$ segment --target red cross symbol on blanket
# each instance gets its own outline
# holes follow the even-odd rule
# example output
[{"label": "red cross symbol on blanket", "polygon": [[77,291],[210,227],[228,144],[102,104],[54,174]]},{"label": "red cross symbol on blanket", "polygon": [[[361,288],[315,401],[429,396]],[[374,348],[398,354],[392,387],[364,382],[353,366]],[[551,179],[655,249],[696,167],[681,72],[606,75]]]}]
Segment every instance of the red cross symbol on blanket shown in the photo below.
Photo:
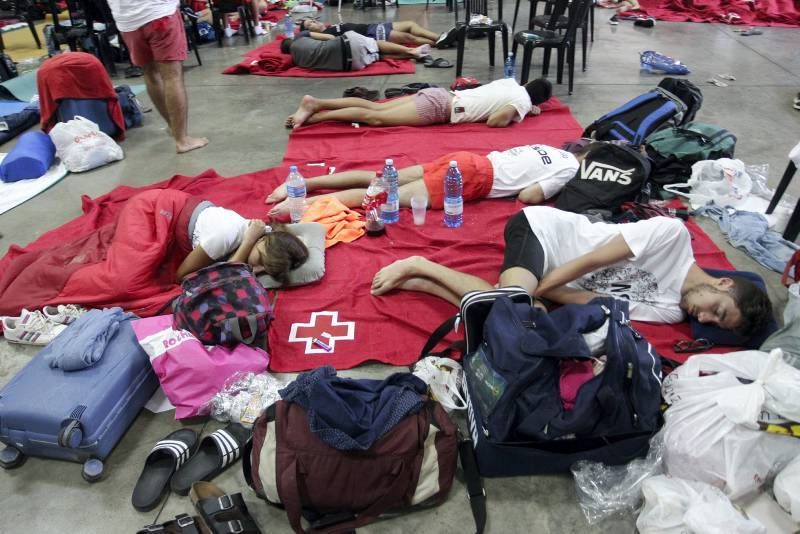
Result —
[{"label": "red cross symbol on blanket", "polygon": [[[337,311],[312,312],[309,323],[292,323],[288,342],[305,342],[305,354],[327,354],[335,351],[335,344],[337,340],[353,340],[355,332],[355,322],[347,321],[339,321]],[[314,338],[329,346],[329,351],[314,343]]]}]

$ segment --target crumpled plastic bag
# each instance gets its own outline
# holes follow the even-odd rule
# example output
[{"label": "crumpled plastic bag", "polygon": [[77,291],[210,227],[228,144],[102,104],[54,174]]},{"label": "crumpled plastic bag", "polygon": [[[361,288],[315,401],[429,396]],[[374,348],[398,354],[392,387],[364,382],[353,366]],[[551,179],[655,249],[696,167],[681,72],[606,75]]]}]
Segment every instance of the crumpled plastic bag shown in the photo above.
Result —
[{"label": "crumpled plastic bag", "polygon": [[[692,173],[688,182],[668,185],[663,187],[667,191],[688,198],[694,210],[712,200],[718,205],[738,207],[746,202],[753,187],[753,181],[747,172],[744,163],[739,159],[722,158],[715,160],[703,160],[692,165]],[[684,191],[688,186],[692,192]]]},{"label": "crumpled plastic bag", "polygon": [[610,466],[595,461],[578,461],[570,468],[575,478],[578,502],[589,524],[593,525],[615,514],[633,514],[642,503],[642,483],[650,477],[663,473],[662,461],[663,455],[663,441],[660,434],[656,434],[650,441],[650,448],[646,457],[635,459],[627,464]]},{"label": "crumpled plastic bag", "polygon": [[776,476],[773,487],[773,492],[776,500],[781,507],[791,515],[794,521],[800,522],[800,455],[791,462]]},{"label": "crumpled plastic bag", "polygon": [[733,500],[759,489],[767,479],[800,453],[800,439],[761,431],[758,423],[767,422],[800,421],[800,371],[784,362],[780,348],[770,352],[752,351],[694,356],[668,376],[662,386],[662,394],[670,407],[665,414],[664,438],[666,451],[664,457],[665,469],[668,474],[686,479],[702,481],[722,488]]},{"label": "crumpled plastic bag", "polygon": [[642,487],[645,501],[645,505],[636,522],[637,529],[642,534],[764,534],[768,531],[758,520],[746,517],[733,506],[728,498],[717,488],[704,483],[660,475],[645,480]]}]

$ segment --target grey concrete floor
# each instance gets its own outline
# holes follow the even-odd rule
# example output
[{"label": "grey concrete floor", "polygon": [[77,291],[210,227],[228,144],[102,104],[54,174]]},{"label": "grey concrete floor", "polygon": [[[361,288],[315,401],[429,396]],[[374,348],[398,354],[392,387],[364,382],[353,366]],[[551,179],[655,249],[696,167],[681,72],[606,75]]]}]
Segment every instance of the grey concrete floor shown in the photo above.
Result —
[{"label": "grey concrete floor", "polygon": [[[48,230],[80,214],[80,195],[99,196],[120,185],[146,185],[178,174],[193,175],[212,167],[227,177],[279,164],[288,138],[282,122],[295,109],[302,93],[331,97],[356,84],[381,89],[421,80],[449,86],[455,71],[417,67],[417,74],[386,77],[307,79],[224,76],[221,69],[240,60],[249,47],[238,37],[221,48],[211,45],[202,46],[203,67],[196,67],[190,55],[185,72],[190,104],[190,131],[210,137],[210,146],[187,155],[176,155],[161,119],[154,112],[146,116],[144,127],[131,130],[124,144],[125,160],[91,172],[71,175],[38,197],[0,216],[0,249],[5,250],[12,244],[26,244]],[[590,44],[587,71],[577,70],[574,95],[567,95],[566,85],[555,86],[555,95],[569,104],[583,126],[609,110],[656,85],[661,77],[638,72],[638,51],[653,49],[680,59],[693,70],[689,78],[702,88],[705,98],[698,120],[720,124],[739,136],[736,155],[748,163],[770,163],[773,188],[786,166],[788,150],[800,139],[800,113],[792,109],[791,101],[800,89],[800,31],[793,29],[763,28],[764,35],[741,37],[725,25],[658,22],[654,29],[639,29],[623,21],[618,27],[606,24],[611,11],[596,9],[595,41]],[[142,515],[130,507],[130,495],[143,462],[153,443],[181,425],[169,413],[156,415],[143,411],[107,461],[106,476],[93,485],[81,480],[79,464],[31,458],[21,468],[0,474],[0,533],[129,533],[150,522],[169,520],[177,513],[193,511],[189,499],[171,495],[160,509]],[[571,478],[565,475],[486,480],[489,509],[488,532],[633,532],[632,519],[620,518],[589,528],[577,506]],[[467,532],[473,527],[463,485],[458,481],[444,505],[366,527],[363,532]],[[291,532],[283,512],[260,502],[246,487],[237,465],[215,481],[229,492],[243,491],[252,511],[266,533]],[[700,221],[738,268],[760,272],[766,277],[778,313],[786,300],[777,273],[766,272],[745,255],[727,245],[715,225]],[[387,20],[415,20],[438,32],[452,26],[453,18],[441,4],[426,11],[424,5],[386,9]],[[502,57],[498,50],[495,70],[488,68],[486,40],[468,41],[464,73],[485,81],[502,76]],[[0,343],[0,386],[35,353],[35,349]],[[354,12],[348,3],[342,12],[346,21],[372,21],[383,17],[380,9]],[[382,377],[395,369],[382,365],[367,365],[346,375]],[[717,73],[732,73],[738,79],[723,89],[704,82]],[[454,49],[434,54],[456,61]],[[198,430],[217,427],[217,423],[187,425]],[[504,7],[510,21],[514,2],[507,1]],[[335,10],[326,10],[322,19],[335,20]],[[536,54],[534,69],[539,68],[541,55]],[[795,182],[789,192],[797,194],[800,188]]]}]

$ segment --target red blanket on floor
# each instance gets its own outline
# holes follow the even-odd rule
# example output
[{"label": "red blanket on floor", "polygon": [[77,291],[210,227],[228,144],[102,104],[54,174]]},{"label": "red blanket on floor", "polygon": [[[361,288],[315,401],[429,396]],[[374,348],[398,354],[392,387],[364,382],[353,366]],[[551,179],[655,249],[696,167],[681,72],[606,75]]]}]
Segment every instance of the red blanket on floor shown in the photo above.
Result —
[{"label": "red blanket on floor", "polygon": [[[413,226],[409,209],[402,209],[400,224],[390,226],[385,236],[374,238],[364,237],[352,243],[336,245],[326,251],[326,275],[320,282],[281,291],[276,302],[276,319],[270,330],[271,369],[278,371],[299,371],[327,364],[346,369],[371,359],[402,366],[414,362],[429,333],[457,309],[432,296],[400,290],[381,297],[372,297],[368,291],[375,271],[397,259],[417,254],[470,273],[494,281],[502,261],[504,225],[509,216],[524,206],[513,200],[486,200],[465,205],[465,226],[454,231],[440,226],[441,211],[429,211],[425,226]],[[581,128],[565,108],[552,101],[552,111],[505,129],[490,129],[482,125],[398,129],[348,129],[349,125],[321,124],[300,129],[291,135],[284,164],[325,160],[339,168],[377,168],[384,157],[394,157],[399,167],[434,158],[455,149],[467,148],[481,152],[535,142],[557,145],[580,134]],[[143,188],[121,187],[93,201],[84,197],[84,215],[40,237],[26,248],[12,247],[0,263],[0,279],[16,269],[14,263],[23,260],[27,254],[52,249],[79,236],[87,236],[114,221],[124,202],[136,193],[149,189],[176,189],[198,195],[250,217],[264,216],[263,198],[286,177],[286,166],[226,179],[209,170],[195,178],[182,176]],[[638,322],[637,326],[663,355],[670,355],[674,339],[689,339],[689,325],[649,325]],[[723,254],[692,221],[689,226],[698,263],[703,267],[731,268]],[[154,277],[151,286],[138,288],[141,292],[152,291],[148,305],[137,310],[144,315],[154,314],[175,292],[176,286],[160,286]],[[23,302],[29,309],[63,300],[42,301],[37,289],[29,286],[10,295],[0,291],[0,306],[10,301]],[[103,303],[103,287],[86,286],[81,302]],[[325,332],[331,335],[333,352],[327,353],[309,341]],[[335,152],[329,142],[332,131],[344,127],[338,134]],[[81,253],[87,256],[100,249],[91,241]],[[303,173],[310,177],[312,167],[302,167]],[[19,312],[0,308],[0,314]],[[394,137],[381,137],[393,130]]]},{"label": "red blanket on floor", "polygon": [[640,0],[641,12],[657,19],[668,21],[710,22],[760,26],[793,27],[800,27],[800,3],[796,0],[755,0],[751,1],[741,0]]},{"label": "red blanket on floor", "polygon": [[299,77],[348,77],[382,75],[399,74],[411,74],[415,72],[414,61],[403,59],[383,59],[374,63],[359,71],[327,71],[315,70],[294,66],[291,61],[291,56],[280,52],[280,40],[275,40],[247,53],[243,61],[224,70],[222,74],[250,74],[264,76]]}]

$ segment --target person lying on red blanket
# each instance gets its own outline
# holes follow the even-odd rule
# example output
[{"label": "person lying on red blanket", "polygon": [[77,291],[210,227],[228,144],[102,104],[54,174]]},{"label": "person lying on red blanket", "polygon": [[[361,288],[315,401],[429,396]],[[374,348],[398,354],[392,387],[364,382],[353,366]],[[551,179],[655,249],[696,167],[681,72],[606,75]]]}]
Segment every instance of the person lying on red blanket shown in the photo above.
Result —
[{"label": "person lying on red blanket", "polygon": [[339,37],[322,33],[302,31],[293,39],[289,38],[281,41],[280,49],[282,53],[291,55],[293,63],[297,66],[314,70],[339,71],[357,71],[362,70],[382,57],[405,59],[420,59],[429,54],[430,45],[425,45],[415,48],[409,48],[405,46],[385,41],[380,41],[349,31]]},{"label": "person lying on red blanket", "polygon": [[349,31],[353,31],[364,36],[376,39],[377,28],[383,25],[387,41],[399,44],[413,44],[417,45],[428,44],[434,46],[439,41],[443,42],[450,32],[446,32],[440,35],[430,31],[413,21],[380,22],[369,24],[346,23],[330,25],[311,19],[302,19],[299,23],[300,29],[312,32],[329,34],[335,36],[341,35]]},{"label": "person lying on red blanket", "polygon": [[488,127],[505,127],[522,120],[528,115],[538,115],[542,112],[538,105],[549,99],[552,93],[552,85],[547,79],[536,79],[521,87],[514,79],[502,79],[471,89],[456,91],[436,87],[423,89],[413,95],[401,97],[384,102],[377,102],[356,98],[318,99],[310,95],[304,95],[297,111],[286,120],[286,128],[297,128],[305,124],[311,124],[329,120],[349,123],[354,122],[363,123],[373,126],[421,126],[435,124],[478,122],[486,122]]},{"label": "person lying on red blanket", "polygon": [[[411,198],[417,196],[427,196],[429,208],[443,209],[443,179],[452,161],[456,162],[462,175],[464,202],[488,198],[499,198],[517,195],[520,201],[529,204],[539,204],[557,194],[569,180],[575,176],[581,161],[592,145],[586,145],[574,154],[566,151],[544,145],[524,145],[503,151],[494,151],[485,156],[463,151],[447,154],[431,162],[399,169],[399,202],[401,207],[410,207]],[[307,192],[322,189],[349,189],[311,198],[335,197],[348,207],[360,207],[370,182],[376,177],[375,171],[356,170],[310,178],[306,182]],[[280,219],[288,215],[287,191],[284,183],[275,189],[266,199],[266,203],[280,202],[269,211],[268,215]]]},{"label": "person lying on red blanket", "polygon": [[306,261],[308,252],[304,244],[295,236],[274,225],[269,232],[263,221],[245,219],[238,214],[178,190],[156,189],[137,194],[126,202],[115,222],[103,226],[89,234],[48,249],[30,252],[17,256],[0,275],[0,315],[17,315],[22,308],[38,309],[48,305],[72,303],[90,307],[119,307],[143,316],[153,315],[179,293],[181,280],[188,274],[218,261],[246,262],[257,272],[264,272],[283,281],[289,272]]},{"label": "person lying on red blanket", "polygon": [[[586,303],[601,294],[629,301],[630,319],[658,323],[681,323],[687,314],[702,322],[737,331],[746,337],[759,330],[771,314],[771,304],[764,290],[741,277],[715,277],[708,274],[695,263],[689,232],[679,219],[657,217],[627,224],[592,223],[586,216],[543,206],[525,208],[510,218],[505,228],[505,254],[498,281],[500,287],[521,287],[531,295],[540,296],[559,304]],[[432,262],[422,257],[412,257],[397,261],[378,271],[373,280],[371,291],[373,295],[382,295],[394,289],[412,290],[432,294],[457,305],[465,293],[475,290],[490,290],[493,286],[485,280]]]}]

